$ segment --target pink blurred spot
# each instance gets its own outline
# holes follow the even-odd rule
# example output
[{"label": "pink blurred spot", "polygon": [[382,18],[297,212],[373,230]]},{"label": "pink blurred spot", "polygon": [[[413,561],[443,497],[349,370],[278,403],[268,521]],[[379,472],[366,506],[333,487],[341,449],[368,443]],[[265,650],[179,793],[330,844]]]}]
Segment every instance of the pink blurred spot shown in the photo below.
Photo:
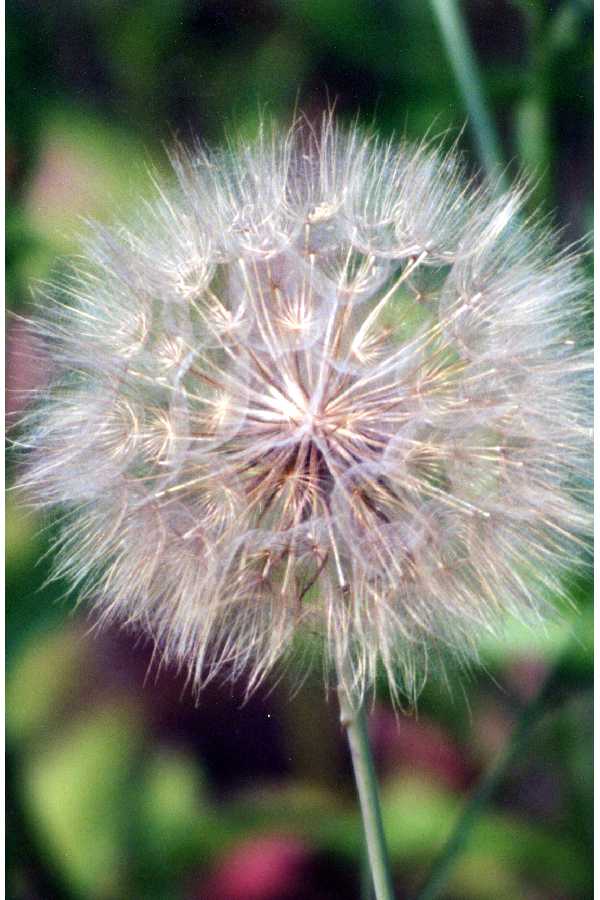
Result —
[{"label": "pink blurred spot", "polygon": [[533,657],[521,657],[510,664],[506,669],[505,676],[508,685],[517,695],[522,702],[529,702],[537,696],[542,687],[550,666],[542,659]]},{"label": "pink blurred spot", "polygon": [[499,703],[488,700],[474,711],[473,718],[472,740],[474,751],[485,766],[490,764],[500,751],[504,748],[512,733],[514,726],[514,716]]},{"label": "pink blurred spot", "polygon": [[299,896],[298,892],[302,885],[310,853],[302,842],[292,837],[272,836],[251,839],[237,846],[221,863],[213,874],[193,896],[193,900],[282,900],[289,896]]},{"label": "pink blurred spot", "polygon": [[465,752],[442,727],[426,719],[416,719],[402,716],[397,720],[392,712],[377,707],[370,720],[370,730],[376,758],[384,774],[392,772],[404,767],[423,772],[436,778],[444,784],[454,789],[463,789],[471,783],[476,773],[473,765],[466,756]]},{"label": "pink blurred spot", "polygon": [[[5,407],[7,417],[14,417],[18,413],[27,405],[34,390],[44,386],[47,382],[50,370],[50,362],[47,355],[24,322],[12,320],[7,327],[6,370],[5,388],[6,392]],[[9,418],[9,425],[13,420]]]},{"label": "pink blurred spot", "polygon": [[74,218],[75,214],[86,212],[97,198],[100,190],[98,173],[90,161],[80,152],[78,148],[59,138],[52,138],[44,149],[38,168],[27,197],[27,208],[30,215],[45,224],[54,216]]}]

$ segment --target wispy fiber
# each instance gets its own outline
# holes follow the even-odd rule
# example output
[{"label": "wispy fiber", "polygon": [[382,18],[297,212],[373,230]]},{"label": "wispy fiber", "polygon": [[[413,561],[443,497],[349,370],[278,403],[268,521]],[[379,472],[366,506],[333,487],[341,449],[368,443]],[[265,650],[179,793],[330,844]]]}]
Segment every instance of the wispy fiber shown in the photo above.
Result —
[{"label": "wispy fiber", "polygon": [[472,658],[482,632],[499,628],[509,615],[536,621],[548,599],[562,596],[564,575],[580,560],[588,532],[589,356],[580,335],[587,287],[575,253],[560,252],[550,229],[524,222],[522,188],[501,194],[469,182],[458,157],[428,144],[385,143],[356,129],[342,131],[327,114],[317,130],[302,119],[287,133],[265,127],[256,142],[234,144],[222,152],[181,154],[174,159],[177,186],[160,185],[135,226],[95,229],[69,276],[40,293],[36,328],[56,364],[54,384],[26,419],[23,442],[30,447],[23,484],[34,503],[66,510],[56,571],[109,617],[150,631],[165,657],[186,666],[196,687],[220,670],[232,676],[249,669],[252,687],[289,652],[299,629],[322,635],[327,656],[347,675],[352,696],[368,690],[382,665],[394,689],[411,697],[426,676],[429,660],[449,651]]}]

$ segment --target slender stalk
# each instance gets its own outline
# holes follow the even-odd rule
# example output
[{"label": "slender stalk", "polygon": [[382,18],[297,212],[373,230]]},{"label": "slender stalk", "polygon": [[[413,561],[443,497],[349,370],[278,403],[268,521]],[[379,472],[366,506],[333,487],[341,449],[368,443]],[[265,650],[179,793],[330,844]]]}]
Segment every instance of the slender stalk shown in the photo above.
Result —
[{"label": "slender stalk", "polygon": [[447,54],[470,119],[474,134],[480,159],[487,174],[496,178],[500,177],[502,166],[502,155],[495,127],[486,105],[476,61],[459,7],[455,0],[431,0],[431,5],[438,23]]},{"label": "slender stalk", "polygon": [[443,890],[459,855],[463,850],[484,808],[504,779],[512,763],[522,751],[533,729],[547,708],[547,701],[555,691],[560,681],[560,666],[557,665],[549,674],[537,696],[523,708],[513,730],[510,738],[498,757],[494,765],[485,773],[464,807],[456,825],[439,857],[434,864],[425,886],[419,895],[417,900],[435,900]]},{"label": "slender stalk", "polygon": [[340,709],[340,720],[347,733],[363,822],[368,857],[376,900],[393,900],[393,892],[389,862],[382,821],[378,789],[367,730],[366,716],[362,704],[343,687],[344,679],[340,679],[338,690]]},{"label": "slender stalk", "polygon": [[366,843],[364,843],[362,848],[360,868],[360,900],[375,900],[373,881],[371,874],[371,869],[367,852]]}]

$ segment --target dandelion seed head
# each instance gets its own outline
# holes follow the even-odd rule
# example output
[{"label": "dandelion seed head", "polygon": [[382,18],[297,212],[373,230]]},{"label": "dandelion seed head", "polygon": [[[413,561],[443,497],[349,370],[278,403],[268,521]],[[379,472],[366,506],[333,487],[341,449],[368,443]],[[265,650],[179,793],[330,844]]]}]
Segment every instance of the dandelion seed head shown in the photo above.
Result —
[{"label": "dandelion seed head", "polygon": [[23,421],[28,457],[22,485],[36,504],[65,510],[56,570],[109,618],[146,629],[167,658],[187,667],[196,688],[221,670],[234,677],[247,670],[251,688],[292,652],[298,632],[319,636],[328,660],[343,664],[353,692],[369,690],[382,667],[397,695],[413,696],[436,656],[473,657],[482,633],[498,630],[511,615],[535,621],[551,597],[562,596],[564,576],[584,558],[589,525],[587,494],[589,357],[580,331],[587,290],[576,253],[560,252],[551,231],[524,221],[522,187],[500,195],[467,179],[458,155],[425,143],[416,147],[337,127],[329,115],[317,129],[302,121],[285,133],[263,127],[256,141],[215,153],[179,153],[174,160],[176,186],[158,184],[136,225],[93,229],[82,256],[62,281],[41,290],[35,328],[56,361],[54,383]]}]

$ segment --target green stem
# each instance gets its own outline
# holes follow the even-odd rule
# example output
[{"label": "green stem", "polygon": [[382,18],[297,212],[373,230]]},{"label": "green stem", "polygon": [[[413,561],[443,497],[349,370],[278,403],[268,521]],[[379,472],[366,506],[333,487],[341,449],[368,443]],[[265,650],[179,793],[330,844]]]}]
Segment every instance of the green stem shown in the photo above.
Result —
[{"label": "green stem", "polygon": [[340,720],[347,733],[351,754],[354,773],[360,804],[368,857],[376,900],[393,900],[393,891],[380,807],[379,795],[368,735],[366,717],[362,704],[349,694],[347,689],[343,686],[345,679],[341,677],[338,692],[340,708]]},{"label": "green stem", "polygon": [[534,727],[546,709],[546,702],[555,689],[559,679],[557,666],[548,676],[542,688],[535,698],[523,708],[509,740],[494,764],[482,778],[466,804],[450,837],[440,856],[434,864],[425,887],[418,896],[418,900],[435,900],[445,887],[457,858],[464,848],[484,808],[504,779],[513,762],[522,751]]},{"label": "green stem", "polygon": [[371,874],[371,870],[366,845],[364,843],[361,855],[360,876],[360,900],[375,900],[375,896],[373,892],[373,880]]},{"label": "green stem", "polygon": [[495,127],[486,105],[476,61],[460,10],[455,0],[431,0],[431,5],[439,26],[446,50],[460,91],[467,109],[477,145],[478,153],[482,164],[489,177],[500,178],[502,165],[502,155]]}]

